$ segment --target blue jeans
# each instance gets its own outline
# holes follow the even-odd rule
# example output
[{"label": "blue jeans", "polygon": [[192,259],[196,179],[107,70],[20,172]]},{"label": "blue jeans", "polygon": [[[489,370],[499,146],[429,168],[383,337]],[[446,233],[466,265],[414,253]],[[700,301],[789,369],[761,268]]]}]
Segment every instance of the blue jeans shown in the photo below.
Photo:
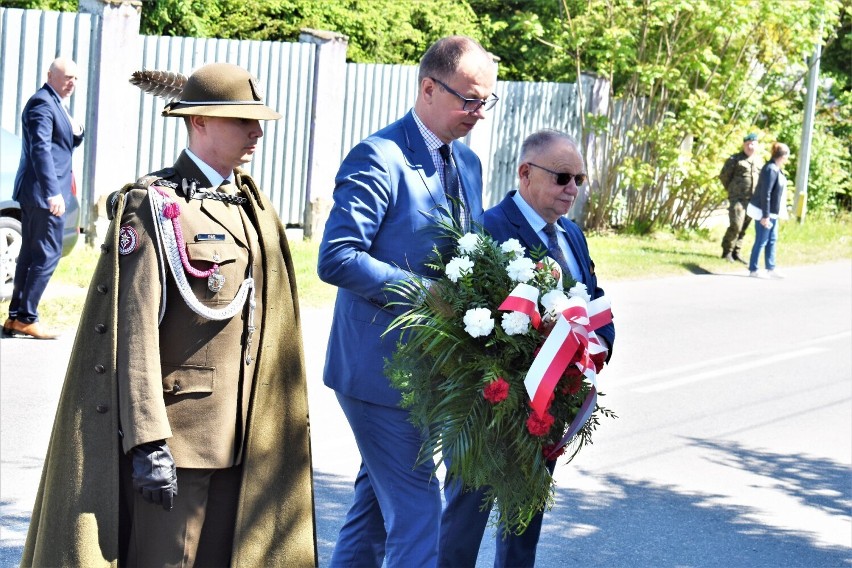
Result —
[{"label": "blue jeans", "polygon": [[749,270],[753,272],[757,270],[761,250],[765,250],[765,268],[768,270],[774,270],[775,266],[775,244],[777,239],[778,227],[778,218],[770,219],[770,227],[766,228],[761,224],[759,220],[755,220],[755,240],[750,257]]}]

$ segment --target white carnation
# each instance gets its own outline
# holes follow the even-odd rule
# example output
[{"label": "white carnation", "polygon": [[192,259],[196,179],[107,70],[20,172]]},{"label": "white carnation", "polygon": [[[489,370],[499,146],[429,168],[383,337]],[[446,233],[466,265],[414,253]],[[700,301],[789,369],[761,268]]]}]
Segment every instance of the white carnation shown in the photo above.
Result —
[{"label": "white carnation", "polygon": [[573,297],[582,298],[587,304],[591,301],[591,297],[588,293],[585,283],[577,282],[568,292],[569,297]]},{"label": "white carnation", "polygon": [[494,327],[494,320],[492,319],[490,310],[486,308],[474,308],[467,311],[463,319],[465,326],[465,331],[473,337],[483,337],[490,334]]},{"label": "white carnation", "polygon": [[503,313],[501,326],[507,335],[519,335],[527,333],[529,331],[530,319],[526,314],[516,311],[511,311],[513,312]]},{"label": "white carnation", "polygon": [[466,255],[475,252],[479,242],[479,235],[472,233],[467,233],[458,240],[458,248],[459,252]]},{"label": "white carnation", "polygon": [[554,315],[561,312],[568,307],[569,299],[561,290],[554,289],[548,292],[541,297],[541,303],[547,312]]},{"label": "white carnation", "polygon": [[514,257],[517,258],[523,256],[525,252],[525,249],[517,239],[511,238],[500,245],[501,251],[507,254],[514,253]]},{"label": "white carnation", "polygon": [[474,264],[470,258],[466,256],[455,257],[446,265],[445,270],[447,276],[452,282],[456,283],[464,275],[472,271]]},{"label": "white carnation", "polygon": [[508,275],[512,281],[526,283],[534,277],[535,273],[535,265],[532,260],[526,257],[521,257],[510,261],[506,268]]}]

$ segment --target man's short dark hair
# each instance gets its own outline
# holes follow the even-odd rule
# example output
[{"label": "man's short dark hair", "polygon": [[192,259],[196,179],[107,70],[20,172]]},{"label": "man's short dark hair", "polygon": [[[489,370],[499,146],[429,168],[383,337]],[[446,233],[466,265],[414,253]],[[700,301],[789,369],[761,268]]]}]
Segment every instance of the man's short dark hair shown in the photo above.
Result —
[{"label": "man's short dark hair", "polygon": [[427,77],[432,77],[446,81],[455,73],[458,68],[461,57],[470,51],[478,49],[484,54],[488,55],[487,51],[475,40],[466,36],[455,35],[441,38],[431,45],[421,59],[419,69],[418,82]]}]

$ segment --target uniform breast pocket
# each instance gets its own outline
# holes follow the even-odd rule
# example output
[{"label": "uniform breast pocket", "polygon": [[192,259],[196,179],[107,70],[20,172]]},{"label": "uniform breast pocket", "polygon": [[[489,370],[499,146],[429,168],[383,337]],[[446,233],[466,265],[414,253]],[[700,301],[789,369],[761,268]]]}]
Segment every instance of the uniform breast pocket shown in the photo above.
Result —
[{"label": "uniform breast pocket", "polygon": [[198,270],[205,271],[211,269],[214,265],[218,265],[218,272],[209,278],[189,278],[194,281],[192,285],[197,297],[206,303],[213,304],[228,302],[235,297],[240,285],[246,277],[247,251],[232,240],[228,241],[208,241],[188,243],[187,250],[191,265]]},{"label": "uniform breast pocket", "polygon": [[202,394],[209,394],[213,392],[214,385],[215,369],[210,367],[187,365],[174,366],[162,365],[162,375],[163,389],[164,393],[175,395]]}]

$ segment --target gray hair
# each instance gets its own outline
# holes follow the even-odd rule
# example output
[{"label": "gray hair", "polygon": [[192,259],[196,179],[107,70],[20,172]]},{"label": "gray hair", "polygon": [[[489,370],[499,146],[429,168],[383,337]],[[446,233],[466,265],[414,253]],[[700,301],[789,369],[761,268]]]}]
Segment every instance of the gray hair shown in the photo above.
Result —
[{"label": "gray hair", "polygon": [[520,150],[519,163],[526,162],[530,156],[536,154],[544,149],[556,140],[562,139],[570,143],[582,157],[579,147],[575,139],[566,133],[555,129],[541,129],[528,136],[524,141]]}]

